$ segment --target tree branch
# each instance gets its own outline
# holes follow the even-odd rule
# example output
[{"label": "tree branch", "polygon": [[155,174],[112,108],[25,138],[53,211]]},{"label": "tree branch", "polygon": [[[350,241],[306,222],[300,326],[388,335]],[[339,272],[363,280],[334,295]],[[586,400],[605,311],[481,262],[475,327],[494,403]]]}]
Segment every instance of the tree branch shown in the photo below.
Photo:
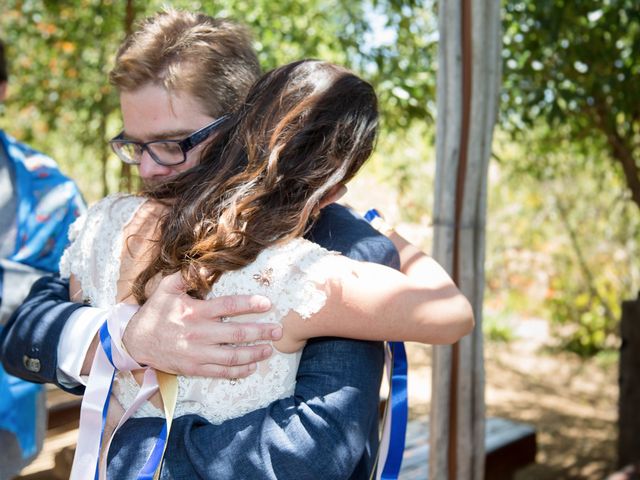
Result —
[{"label": "tree branch", "polygon": [[602,101],[598,101],[593,109],[596,127],[604,133],[611,151],[612,157],[621,164],[625,177],[628,186],[631,191],[632,199],[640,209],[640,169],[635,160],[632,149],[618,132],[613,121],[608,114],[608,111]]}]

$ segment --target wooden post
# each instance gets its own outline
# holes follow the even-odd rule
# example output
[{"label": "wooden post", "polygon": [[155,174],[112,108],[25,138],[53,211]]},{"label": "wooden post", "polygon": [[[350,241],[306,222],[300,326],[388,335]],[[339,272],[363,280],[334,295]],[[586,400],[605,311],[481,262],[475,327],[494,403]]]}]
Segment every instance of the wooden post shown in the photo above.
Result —
[{"label": "wooden post", "polygon": [[500,79],[500,51],[501,47],[500,2],[496,0],[442,0],[439,4],[439,65],[437,85],[436,173],[434,215],[434,257],[451,275],[473,306],[476,319],[476,330],[453,346],[435,347],[433,357],[433,383],[430,423],[430,451],[429,480],[482,480],[484,472],[484,381],[482,319],[484,279],[485,224],[488,165],[497,110]]},{"label": "wooden post", "polygon": [[636,300],[623,302],[621,324],[620,328],[622,341],[620,353],[619,398],[619,423],[618,458],[619,466],[623,467],[629,464],[640,464],[640,416],[637,409],[640,405],[640,292]]}]

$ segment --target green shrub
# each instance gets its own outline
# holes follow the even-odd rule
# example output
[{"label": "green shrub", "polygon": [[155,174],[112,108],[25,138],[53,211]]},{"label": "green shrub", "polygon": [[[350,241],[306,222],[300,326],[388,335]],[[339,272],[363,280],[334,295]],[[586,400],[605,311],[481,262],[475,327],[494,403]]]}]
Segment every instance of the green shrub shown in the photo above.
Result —
[{"label": "green shrub", "polygon": [[483,331],[485,338],[489,341],[499,343],[510,343],[515,337],[512,324],[511,324],[506,316],[498,314],[493,314],[485,313],[483,320]]}]

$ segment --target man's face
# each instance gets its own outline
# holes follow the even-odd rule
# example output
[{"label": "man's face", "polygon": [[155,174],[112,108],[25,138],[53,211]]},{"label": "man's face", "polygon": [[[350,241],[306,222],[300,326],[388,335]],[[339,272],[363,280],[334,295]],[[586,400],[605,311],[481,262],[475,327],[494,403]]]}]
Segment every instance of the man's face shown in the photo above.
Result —
[{"label": "man's face", "polygon": [[[215,120],[205,113],[198,100],[185,92],[169,92],[161,86],[149,84],[133,91],[122,91],[120,95],[120,102],[124,126],[123,135],[124,139],[142,142],[147,142],[157,140],[181,140]],[[186,162],[175,166],[163,166],[156,163],[146,150],[142,155],[139,167],[139,174],[146,186],[163,182],[175,175],[189,169],[197,164],[204,146],[208,142],[204,142],[188,152]]]}]

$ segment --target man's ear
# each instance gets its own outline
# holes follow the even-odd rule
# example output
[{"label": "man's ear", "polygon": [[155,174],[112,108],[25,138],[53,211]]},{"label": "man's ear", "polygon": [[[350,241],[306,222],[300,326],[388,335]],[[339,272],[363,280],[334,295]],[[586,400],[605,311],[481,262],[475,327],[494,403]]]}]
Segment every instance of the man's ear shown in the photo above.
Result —
[{"label": "man's ear", "polygon": [[346,185],[342,184],[338,184],[331,188],[327,194],[323,198],[320,202],[319,207],[321,209],[330,204],[336,202],[341,198],[347,193],[347,189]]},{"label": "man's ear", "polygon": [[6,97],[7,93],[7,85],[8,85],[6,81],[2,81],[4,82],[0,82],[0,103],[4,101]]}]

